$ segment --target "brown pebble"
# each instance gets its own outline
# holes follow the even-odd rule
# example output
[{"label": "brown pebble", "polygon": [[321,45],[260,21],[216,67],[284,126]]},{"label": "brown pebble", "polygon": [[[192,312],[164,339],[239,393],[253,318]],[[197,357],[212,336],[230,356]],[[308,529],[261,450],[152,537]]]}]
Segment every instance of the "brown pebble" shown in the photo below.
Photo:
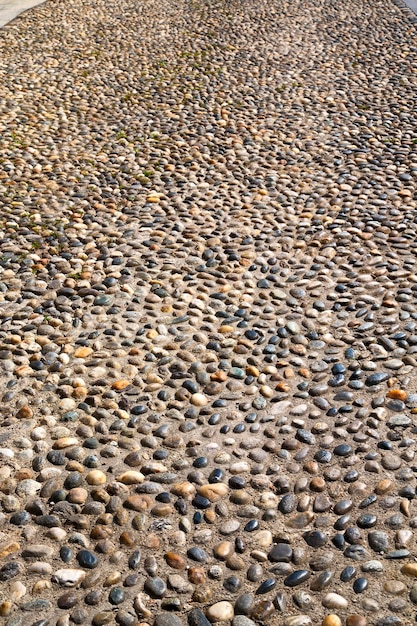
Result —
[{"label": "brown pebble", "polygon": [[33,410],[27,405],[25,405],[20,408],[16,414],[17,419],[29,419],[33,417]]},{"label": "brown pebble", "polygon": [[72,591],[68,591],[60,596],[57,601],[57,604],[59,608],[63,609],[67,609],[71,608],[77,604],[78,602],[78,598],[76,594]]},{"label": "brown pebble", "polygon": [[358,615],[356,615],[352,614],[354,615],[349,615],[346,619],[346,626],[367,626],[367,620],[364,616]]},{"label": "brown pebble", "polygon": [[132,534],[128,531],[124,531],[120,534],[119,541],[121,545],[129,546],[133,546],[135,543],[135,539]]},{"label": "brown pebble", "polygon": [[321,492],[325,490],[326,488],[326,483],[324,479],[320,477],[314,477],[310,482],[310,490],[312,491]]},{"label": "brown pebble", "polygon": [[208,585],[203,585],[205,586],[198,587],[194,592],[192,598],[193,601],[202,604],[204,604],[210,601],[213,595],[213,593],[212,588]]},{"label": "brown pebble", "polygon": [[145,494],[135,494],[128,497],[125,502],[125,506],[135,511],[146,511],[151,508],[153,503],[153,499],[149,495]]},{"label": "brown pebble", "polygon": [[0,616],[5,617],[9,616],[11,614],[13,606],[11,602],[7,600],[6,600],[0,603]]},{"label": "brown pebble", "polygon": [[178,554],[174,552],[167,552],[165,555],[165,559],[168,565],[174,569],[181,570],[185,569],[187,562],[185,558]]},{"label": "brown pebble", "polygon": [[203,569],[204,568],[202,568],[198,566],[194,566],[196,567],[191,567],[188,571],[188,578],[191,583],[196,584],[202,584],[206,582],[206,575]]},{"label": "brown pebble", "polygon": [[263,600],[255,605],[251,611],[250,615],[254,620],[262,622],[269,617],[275,612],[275,608],[272,602],[268,600]]}]

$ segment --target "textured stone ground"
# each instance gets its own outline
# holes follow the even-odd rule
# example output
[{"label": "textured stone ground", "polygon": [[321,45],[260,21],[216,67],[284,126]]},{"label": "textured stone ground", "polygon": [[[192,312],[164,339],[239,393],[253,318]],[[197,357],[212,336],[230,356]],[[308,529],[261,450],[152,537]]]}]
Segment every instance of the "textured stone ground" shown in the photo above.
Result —
[{"label": "textured stone ground", "polygon": [[0,30],[0,415],[0,615],[6,626],[105,625],[207,626],[218,622],[235,626],[394,626],[414,623],[417,600],[416,528],[417,338],[416,205],[417,156],[416,115],[417,48],[412,13],[388,1],[202,1],[57,0],[35,8]]}]

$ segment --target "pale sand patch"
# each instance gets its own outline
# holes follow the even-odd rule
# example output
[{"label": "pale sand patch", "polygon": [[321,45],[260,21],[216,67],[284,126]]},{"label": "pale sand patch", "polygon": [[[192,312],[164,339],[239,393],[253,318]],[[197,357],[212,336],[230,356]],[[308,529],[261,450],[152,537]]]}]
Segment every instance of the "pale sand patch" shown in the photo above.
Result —
[{"label": "pale sand patch", "polygon": [[21,13],[33,7],[43,3],[46,0],[0,0],[0,28],[12,20]]}]

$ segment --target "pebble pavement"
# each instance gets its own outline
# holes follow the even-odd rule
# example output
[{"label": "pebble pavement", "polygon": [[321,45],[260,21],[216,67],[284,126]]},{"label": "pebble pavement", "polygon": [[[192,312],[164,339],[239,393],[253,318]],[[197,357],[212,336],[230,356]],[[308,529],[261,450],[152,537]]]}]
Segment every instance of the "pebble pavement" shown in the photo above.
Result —
[{"label": "pebble pavement", "polygon": [[5,626],[137,625],[148,626],[257,626],[407,626],[415,621],[417,598],[416,502],[417,396],[416,212],[417,149],[415,109],[417,49],[412,13],[391,1],[253,0],[112,0],[55,0],[27,13],[0,30],[0,386],[0,617]]}]

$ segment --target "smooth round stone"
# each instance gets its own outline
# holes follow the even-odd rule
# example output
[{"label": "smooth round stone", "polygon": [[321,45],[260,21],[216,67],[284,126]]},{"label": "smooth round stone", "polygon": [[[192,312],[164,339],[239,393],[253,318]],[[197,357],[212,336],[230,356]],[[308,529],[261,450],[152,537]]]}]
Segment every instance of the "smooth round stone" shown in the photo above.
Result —
[{"label": "smooth round stone", "polygon": [[80,566],[89,569],[93,569],[97,567],[99,563],[98,559],[93,553],[88,550],[82,550],[78,552],[78,553],[76,558]]},{"label": "smooth round stone", "polygon": [[290,545],[285,543],[278,543],[272,547],[269,553],[268,552],[268,557],[269,561],[274,562],[285,562],[287,563],[291,561],[293,551]]},{"label": "smooth round stone", "polygon": [[298,608],[306,610],[307,609],[311,607],[313,603],[313,599],[312,596],[305,591],[301,590],[302,591],[295,592],[292,597],[293,601]]},{"label": "smooth round stone", "polygon": [[104,626],[113,622],[114,617],[114,613],[111,611],[102,611],[98,613],[93,617],[92,622],[93,626]]},{"label": "smooth round stone", "polygon": [[319,574],[315,576],[311,582],[310,587],[311,591],[321,591],[327,587],[332,581],[334,575],[332,571],[324,571]]},{"label": "smooth round stone", "polygon": [[342,626],[342,621],[338,615],[334,614],[330,614],[325,616],[322,622],[322,626]]},{"label": "smooth round stone", "polygon": [[251,613],[251,617],[256,621],[263,622],[269,618],[275,611],[275,607],[274,607],[273,603],[268,600],[264,600],[254,605]]},{"label": "smooth round stone", "polygon": [[266,580],[258,587],[256,591],[256,595],[259,595],[267,593],[273,589],[274,589],[277,583],[278,582],[274,579],[270,578]]},{"label": "smooth round stone", "polygon": [[262,578],[263,574],[264,574],[263,569],[259,563],[255,563],[255,564],[250,565],[247,571],[246,575],[248,580],[252,582],[257,582]]},{"label": "smooth round stone", "polygon": [[363,514],[358,517],[357,522],[358,527],[363,529],[370,528],[376,525],[377,521],[377,517],[375,515],[371,514]]},{"label": "smooth round stone", "polygon": [[232,620],[234,616],[234,610],[233,605],[229,602],[225,601],[221,601],[213,605],[208,608],[206,614],[208,619],[212,622],[219,622]]},{"label": "smooth round stone", "polygon": [[232,622],[232,626],[256,626],[255,622],[249,618],[243,615],[236,615],[233,620]]},{"label": "smooth round stone", "polygon": [[366,618],[364,616],[352,614],[353,615],[349,615],[346,619],[346,626],[367,626],[368,623]]},{"label": "smooth round stone", "polygon": [[211,622],[207,619],[203,612],[199,609],[192,609],[188,614],[188,622],[189,626],[210,626]]},{"label": "smooth round stone", "polygon": [[187,552],[187,556],[193,560],[201,563],[205,563],[206,562],[208,558],[207,554],[202,548],[196,547],[191,547]]},{"label": "smooth round stone", "polygon": [[342,582],[348,582],[353,579],[353,578],[356,574],[356,568],[352,566],[346,566],[342,571],[340,575],[340,578]]},{"label": "smooth round stone", "polygon": [[169,613],[162,613],[156,616],[154,622],[154,626],[183,626],[183,622],[178,616],[171,612]]},{"label": "smooth round stone", "polygon": [[78,600],[78,598],[77,594],[71,591],[68,591],[60,596],[57,601],[57,604],[59,608],[64,609],[69,609],[73,607],[77,604]]},{"label": "smooth round stone", "polygon": [[310,547],[317,548],[323,547],[327,542],[328,538],[325,534],[320,531],[315,530],[304,534],[303,537],[306,542]]},{"label": "smooth round stone", "polygon": [[294,587],[299,585],[303,583],[310,578],[311,574],[308,570],[296,570],[284,579],[284,585],[288,587]]},{"label": "smooth round stone", "polygon": [[364,572],[382,572],[384,569],[383,563],[380,561],[376,560],[372,560],[366,562],[361,565],[361,570]]},{"label": "smooth round stone", "polygon": [[125,593],[124,592],[121,588],[116,587],[112,589],[111,590],[109,594],[109,602],[114,605],[116,605],[120,604],[124,601],[125,597]]},{"label": "smooth round stone", "polygon": [[368,542],[370,547],[376,552],[383,553],[389,551],[389,540],[388,536],[385,532],[381,531],[372,531],[368,533]]},{"label": "smooth round stone", "polygon": [[230,576],[224,580],[223,586],[225,589],[231,593],[235,593],[241,588],[242,584],[241,580],[237,577],[235,576]]},{"label": "smooth round stone", "polygon": [[235,603],[234,610],[236,615],[249,615],[252,608],[253,608],[254,598],[252,594],[247,593],[240,595],[237,599]]},{"label": "smooth round stone", "polygon": [[392,595],[397,595],[405,593],[407,591],[407,587],[402,581],[396,580],[388,580],[384,583],[383,587],[386,592]]},{"label": "smooth round stone", "polygon": [[368,580],[365,578],[361,577],[357,579],[356,579],[353,584],[353,590],[356,594],[363,593],[368,587]]},{"label": "smooth round stone", "polygon": [[342,596],[336,593],[332,592],[327,594],[322,600],[322,605],[326,608],[333,609],[331,608],[340,609],[345,609],[348,605],[348,601]]},{"label": "smooth round stone", "polygon": [[145,591],[152,597],[158,598],[162,598],[166,594],[167,588],[165,582],[159,577],[155,577],[146,579],[144,587]]}]

